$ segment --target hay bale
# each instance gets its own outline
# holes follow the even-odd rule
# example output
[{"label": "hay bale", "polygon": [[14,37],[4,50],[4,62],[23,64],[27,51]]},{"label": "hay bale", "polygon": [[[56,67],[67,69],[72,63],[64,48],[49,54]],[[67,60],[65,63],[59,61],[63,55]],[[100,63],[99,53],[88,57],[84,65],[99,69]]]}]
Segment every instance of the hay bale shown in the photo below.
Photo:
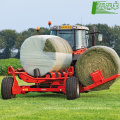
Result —
[{"label": "hay bale", "polygon": [[[104,78],[107,78],[113,75],[120,73],[120,62],[119,57],[115,51],[111,48],[104,46],[94,46],[96,47],[92,47],[85,51],[79,58],[76,63],[76,73],[81,83],[85,86],[87,86],[93,83],[93,82],[90,76],[90,73],[94,72],[98,70],[101,70],[102,73]],[[106,89],[110,89],[108,88],[118,79],[115,79],[99,86],[96,86],[98,87],[91,89],[95,91]]]},{"label": "hay bale", "polygon": [[70,46],[67,41],[59,37],[50,35],[35,35],[37,36],[33,36],[26,39],[23,43],[20,50],[20,61],[22,66],[27,73],[33,76],[34,76],[34,69],[38,68],[40,71],[41,76],[44,76],[47,72],[56,71],[62,70],[69,67],[72,61],[72,50]]}]

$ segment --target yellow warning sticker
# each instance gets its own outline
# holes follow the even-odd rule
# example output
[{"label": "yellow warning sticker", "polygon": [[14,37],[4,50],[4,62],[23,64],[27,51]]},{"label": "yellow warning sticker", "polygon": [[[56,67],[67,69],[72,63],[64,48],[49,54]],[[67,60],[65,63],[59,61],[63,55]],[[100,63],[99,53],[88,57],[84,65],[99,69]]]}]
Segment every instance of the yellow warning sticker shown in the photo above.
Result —
[{"label": "yellow warning sticker", "polygon": [[72,29],[72,26],[61,26],[61,29]]}]

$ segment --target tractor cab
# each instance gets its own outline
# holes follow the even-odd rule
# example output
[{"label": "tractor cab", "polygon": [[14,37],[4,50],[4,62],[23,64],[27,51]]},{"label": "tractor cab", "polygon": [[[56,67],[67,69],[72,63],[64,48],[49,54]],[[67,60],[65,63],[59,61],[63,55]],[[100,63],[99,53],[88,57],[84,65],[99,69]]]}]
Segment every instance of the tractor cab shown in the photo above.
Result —
[{"label": "tractor cab", "polygon": [[88,44],[88,36],[89,38],[88,33],[89,28],[84,26],[76,25],[62,25],[64,26],[57,25],[59,26],[55,26],[51,27],[51,35],[55,35],[60,37],[68,41],[68,42],[72,48],[74,52],[75,51],[81,49],[87,48]]}]

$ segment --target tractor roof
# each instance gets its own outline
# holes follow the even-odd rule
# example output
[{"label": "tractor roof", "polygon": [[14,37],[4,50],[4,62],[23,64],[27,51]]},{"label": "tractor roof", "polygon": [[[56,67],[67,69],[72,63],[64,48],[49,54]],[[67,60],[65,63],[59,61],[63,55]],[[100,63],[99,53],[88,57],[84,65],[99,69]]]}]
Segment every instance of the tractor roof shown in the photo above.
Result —
[{"label": "tractor roof", "polygon": [[89,30],[89,28],[84,26],[76,25],[56,25],[52,27],[51,26],[51,30],[70,30],[74,29],[79,30]]}]

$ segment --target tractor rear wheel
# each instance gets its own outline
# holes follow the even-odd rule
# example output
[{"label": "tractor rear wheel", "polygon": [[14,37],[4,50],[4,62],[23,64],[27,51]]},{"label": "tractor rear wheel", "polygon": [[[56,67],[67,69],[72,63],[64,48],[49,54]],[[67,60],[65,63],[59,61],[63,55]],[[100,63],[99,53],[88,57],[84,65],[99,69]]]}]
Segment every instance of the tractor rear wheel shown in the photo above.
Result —
[{"label": "tractor rear wheel", "polygon": [[80,97],[80,83],[77,77],[71,77],[67,79],[66,86],[66,95],[68,100],[70,100],[75,99]]},{"label": "tractor rear wheel", "polygon": [[1,88],[1,94],[3,99],[10,99],[15,97],[16,96],[12,94],[12,90],[13,82],[13,80],[14,82],[13,77],[4,77],[2,81]]}]

